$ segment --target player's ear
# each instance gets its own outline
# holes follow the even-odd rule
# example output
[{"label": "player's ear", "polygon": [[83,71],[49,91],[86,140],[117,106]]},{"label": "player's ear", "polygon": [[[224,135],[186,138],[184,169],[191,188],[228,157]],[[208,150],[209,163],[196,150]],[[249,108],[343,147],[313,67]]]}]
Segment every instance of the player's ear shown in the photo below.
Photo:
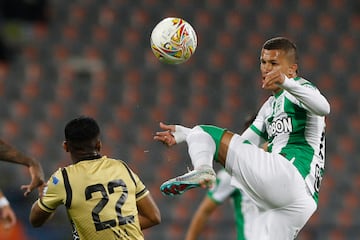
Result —
[{"label": "player's ear", "polygon": [[63,142],[63,147],[66,152],[69,152],[68,146],[66,141]]},{"label": "player's ear", "polygon": [[296,77],[297,73],[298,66],[297,64],[294,64],[290,65],[290,66],[288,70],[288,75],[291,77]]}]

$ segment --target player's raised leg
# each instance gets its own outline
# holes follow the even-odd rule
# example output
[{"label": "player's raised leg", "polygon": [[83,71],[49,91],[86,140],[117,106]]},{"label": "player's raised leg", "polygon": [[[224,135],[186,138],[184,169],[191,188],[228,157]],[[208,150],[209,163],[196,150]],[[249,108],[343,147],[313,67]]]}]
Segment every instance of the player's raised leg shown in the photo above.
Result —
[{"label": "player's raised leg", "polygon": [[186,137],[185,138],[188,145],[188,150],[194,169],[194,170],[169,180],[161,185],[160,190],[167,195],[176,195],[181,194],[190,189],[198,187],[203,187],[211,185],[216,180],[216,175],[213,169],[213,160],[217,154],[217,143],[219,143],[224,130],[213,126],[197,126],[186,133]]}]

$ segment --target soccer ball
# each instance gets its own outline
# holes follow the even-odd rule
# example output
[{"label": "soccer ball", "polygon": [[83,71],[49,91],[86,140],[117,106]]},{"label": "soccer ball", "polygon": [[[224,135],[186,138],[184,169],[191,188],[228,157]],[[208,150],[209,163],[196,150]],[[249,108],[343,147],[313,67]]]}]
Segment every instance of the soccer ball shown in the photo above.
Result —
[{"label": "soccer ball", "polygon": [[152,50],[154,54],[161,62],[171,64],[178,64],[183,63],[189,59],[194,53],[196,49],[197,45],[197,38],[196,33],[193,28],[188,22],[181,18],[173,17],[168,17],[159,22],[152,31],[150,41]]}]

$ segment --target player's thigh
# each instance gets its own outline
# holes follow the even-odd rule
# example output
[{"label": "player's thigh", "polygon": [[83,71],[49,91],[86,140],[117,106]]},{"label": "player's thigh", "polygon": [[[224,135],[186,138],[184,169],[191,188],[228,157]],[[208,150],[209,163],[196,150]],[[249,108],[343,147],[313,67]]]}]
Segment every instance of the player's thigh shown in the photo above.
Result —
[{"label": "player's thigh", "polygon": [[295,239],[300,230],[301,230],[314,212],[316,208],[315,202],[309,196],[309,198],[293,205],[285,208],[268,210],[261,212],[255,220],[252,226],[251,233],[249,240],[288,240]]},{"label": "player's thigh", "polygon": [[[306,188],[304,180],[292,163],[279,154],[274,154],[266,152],[259,148],[253,145],[245,143],[243,139],[239,136],[234,136],[233,140],[230,143],[226,161],[226,168],[230,173],[233,176],[232,183],[238,187],[242,188],[253,200],[257,202],[264,208],[276,208],[285,206],[290,204],[297,199],[299,194],[306,194]],[[298,192],[300,188],[302,192]]]}]

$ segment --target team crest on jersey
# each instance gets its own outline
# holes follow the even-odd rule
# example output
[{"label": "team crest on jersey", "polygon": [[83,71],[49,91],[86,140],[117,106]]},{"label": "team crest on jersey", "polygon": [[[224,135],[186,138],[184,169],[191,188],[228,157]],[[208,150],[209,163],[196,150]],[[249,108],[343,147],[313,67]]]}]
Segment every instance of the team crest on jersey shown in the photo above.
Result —
[{"label": "team crest on jersey", "polygon": [[52,182],[55,186],[59,181],[59,179],[57,177],[53,176],[52,178]]},{"label": "team crest on jersey", "polygon": [[274,108],[274,112],[275,114],[282,111],[283,107],[283,102],[281,98],[279,101],[277,101]]},{"label": "team crest on jersey", "polygon": [[292,125],[292,121],[290,117],[285,117],[287,118],[278,119],[270,123],[270,124],[268,127],[268,133],[270,137],[272,137],[276,136],[281,133],[288,133],[292,132],[293,128]]}]

